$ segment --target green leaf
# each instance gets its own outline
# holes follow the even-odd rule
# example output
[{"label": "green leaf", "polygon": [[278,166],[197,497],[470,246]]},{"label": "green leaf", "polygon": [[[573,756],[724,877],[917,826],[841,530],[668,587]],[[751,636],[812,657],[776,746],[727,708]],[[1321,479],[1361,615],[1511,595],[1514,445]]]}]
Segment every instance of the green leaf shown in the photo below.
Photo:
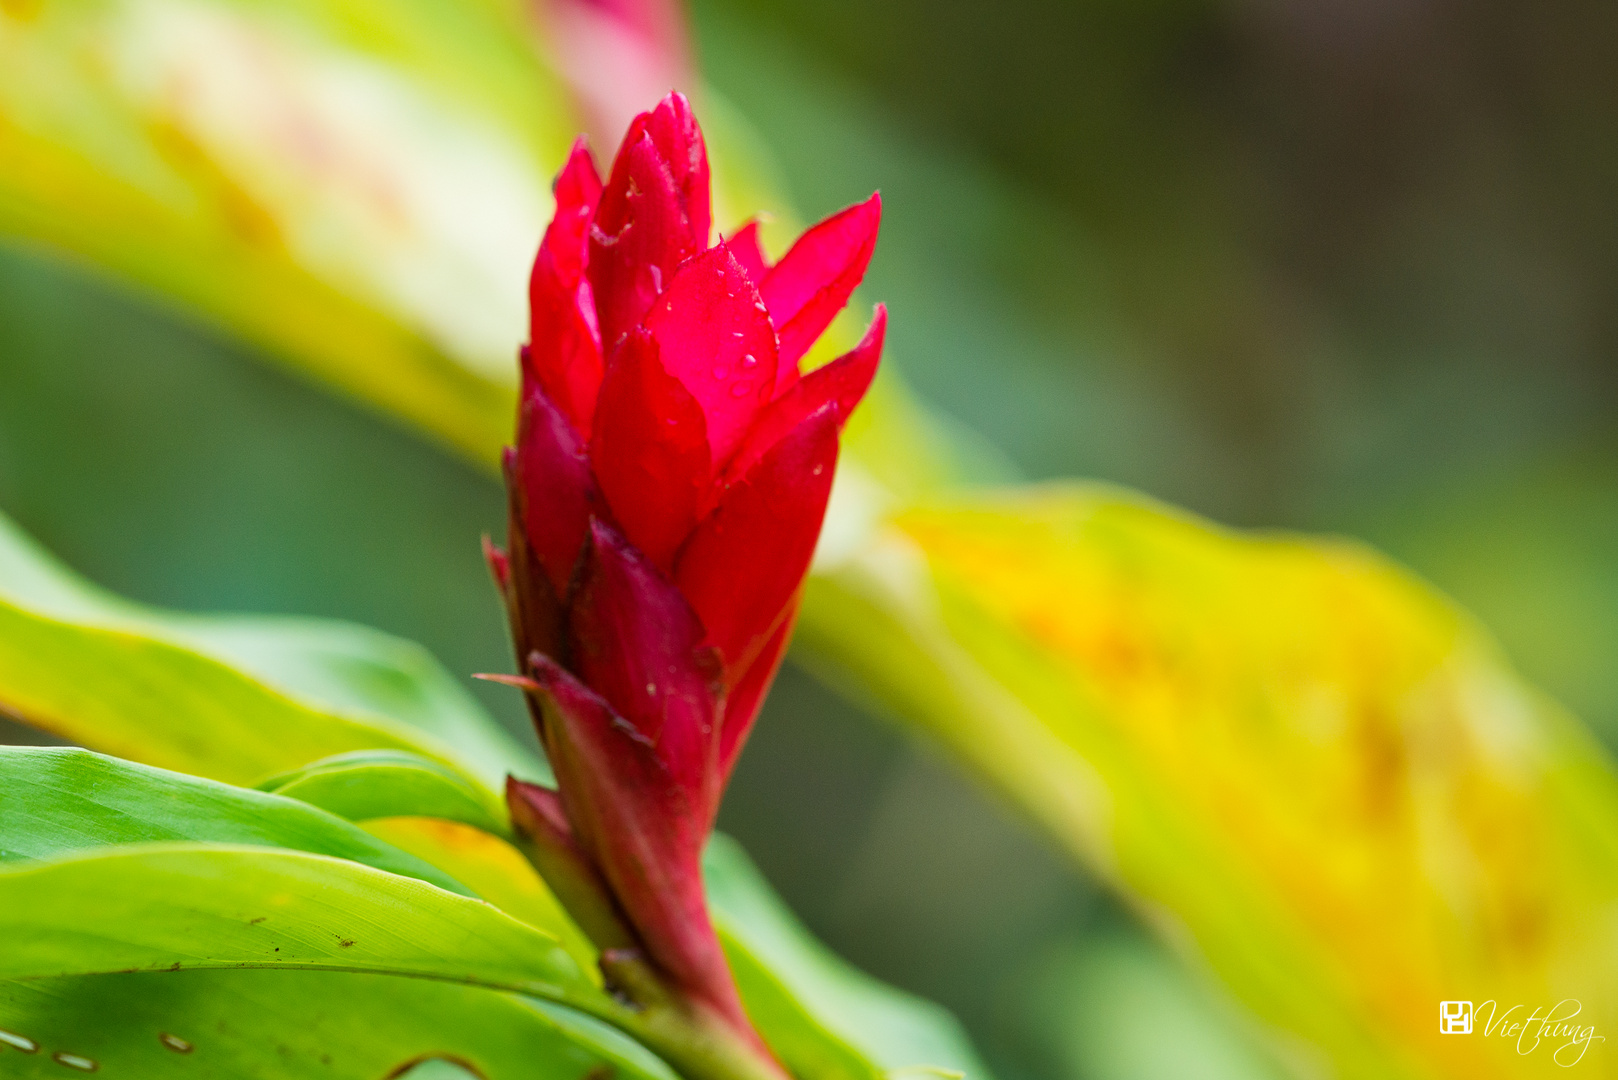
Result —
[{"label": "green leaf", "polygon": [[598,951],[568,915],[543,879],[520,852],[501,837],[458,822],[432,817],[392,817],[364,822],[365,830],[396,848],[408,852],[463,883],[508,914],[555,936],[591,981],[599,984]]},{"label": "green leaf", "polygon": [[430,864],[382,842],[357,826],[302,802],[123,761],[75,748],[0,747],[0,864],[17,860],[42,860],[104,846],[169,841],[197,841],[291,849],[350,860],[391,873],[415,877],[451,891],[466,893],[466,888]]},{"label": "green leaf", "polygon": [[[113,847],[165,840],[205,840],[219,844],[279,847],[344,858],[463,893],[465,886],[424,859],[415,857],[328,813],[298,801],[96,755],[90,751],[55,748],[0,748],[0,866],[7,860],[46,860],[63,855],[111,855]],[[450,828],[461,841],[460,867],[506,909],[543,931],[577,932],[521,856],[499,839],[459,824],[431,819],[405,819],[433,837]],[[490,847],[505,855],[503,870],[528,874],[535,895],[518,895],[487,869]],[[440,991],[404,991],[371,981],[386,1001],[425,994],[430,1001],[467,1002],[466,996]],[[515,1018],[528,1027],[558,1027],[530,1002],[516,1002]],[[471,1061],[503,1047],[500,1037],[483,1047],[460,1038],[461,1058]],[[129,993],[129,983],[109,983],[71,983],[89,994]],[[95,1024],[100,1046],[124,1046],[127,1026],[111,1032]],[[594,985],[594,954],[585,954],[579,971]],[[394,1044],[374,1043],[381,1053],[396,1054],[404,1039]],[[570,1027],[601,1027],[571,1014]],[[216,993],[229,993],[233,983],[210,983]],[[513,1013],[512,998],[489,999]],[[193,1032],[208,1027],[193,1017],[186,1017]],[[98,933],[96,923],[86,923],[82,931]],[[252,1044],[242,1043],[238,1052],[252,1052]],[[20,1030],[37,1030],[30,1022]]]},{"label": "green leaf", "polygon": [[490,798],[489,794],[440,764],[412,753],[378,750],[335,755],[261,783],[259,789],[305,802],[351,821],[406,816],[431,817],[468,824],[491,833],[505,833],[504,808]]},{"label": "green leaf", "polygon": [[1618,1028],[1618,955],[1610,932],[1618,898],[1618,778],[1607,755],[1572,718],[1521,682],[1480,627],[1443,597],[1370,551],[1345,543],[1232,533],[1106,487],[1058,486],[971,496],[891,512],[808,592],[803,626],[817,655],[861,676],[865,690],[943,738],[1084,860],[1142,905],[1168,937],[1213,971],[1275,1033],[1287,1057],[1342,1075],[1476,1078],[1519,1075],[1524,1063],[1506,1041],[1446,1038],[1432,1022],[1433,1002],[1455,998],[1544,1005],[1575,997],[1598,1032]]},{"label": "green leaf", "polygon": [[58,1080],[73,1073],[53,1059],[59,1053],[95,1061],[101,1075],[128,1080],[167,1080],[188,1075],[243,1080],[378,1080],[432,1058],[463,1062],[485,1080],[576,1080],[606,1072],[626,1080],[675,1080],[675,1075],[662,1061],[616,1030],[574,1010],[536,999],[434,981],[367,974],[293,971],[241,970],[104,975],[0,983],[0,1028],[40,1047],[33,1055],[0,1047],[0,1072],[10,1080]]},{"label": "green leaf", "polygon": [[852,968],[813,938],[777,897],[735,841],[715,833],[704,854],[705,883],[717,926],[750,1015],[793,1073],[820,1078],[865,1077],[897,1070],[960,1073],[982,1080],[990,1076],[955,1020],[942,1008],[893,989]]},{"label": "green leaf", "polygon": [[508,771],[542,779],[550,775],[544,763],[509,736],[420,647],[365,628],[316,620],[195,617],[143,608],[98,590],[59,565],[0,515],[0,706],[43,729],[95,749],[168,768],[246,785],[340,753],[371,749],[411,750],[455,767],[498,792]]},{"label": "green leaf", "polygon": [[263,968],[365,972],[440,980],[534,995],[613,1015],[619,1011],[585,976],[552,936],[510,917],[492,906],[415,880],[323,855],[241,846],[172,843],[102,848],[45,862],[14,864],[0,871],[0,935],[9,945],[0,955],[0,978],[27,978],[123,972]]},{"label": "green leaf", "polygon": [[[943,1010],[882,985],[836,958],[797,923],[733,840],[715,834],[705,854],[705,878],[716,923],[750,1017],[793,1074],[823,1080],[871,1078],[888,1070],[931,1065],[985,1079],[988,1075],[953,1019]],[[594,967],[596,952],[570,921],[532,867],[506,842],[465,826],[440,820],[401,818],[367,823],[366,828],[391,844],[416,855],[458,878],[507,912],[557,934],[586,971]]]},{"label": "green leaf", "polygon": [[552,781],[548,763],[505,731],[423,646],[358,624],[306,618],[204,617],[152,612],[151,623],[194,648],[231,665],[301,701],[346,716],[380,718],[409,724],[454,750],[455,759],[493,792],[503,791],[506,774],[514,772],[539,783]]},{"label": "green leaf", "polygon": [[419,881],[324,856],[259,848],[193,844],[152,844],[115,847],[0,870],[0,939],[11,943],[0,955],[0,981],[151,972],[182,974],[250,969],[378,974],[520,993],[572,1006],[632,1035],[690,1074],[739,1077],[755,1074],[677,1012],[654,1008],[631,1011],[594,985],[553,937],[483,902],[458,896]]}]

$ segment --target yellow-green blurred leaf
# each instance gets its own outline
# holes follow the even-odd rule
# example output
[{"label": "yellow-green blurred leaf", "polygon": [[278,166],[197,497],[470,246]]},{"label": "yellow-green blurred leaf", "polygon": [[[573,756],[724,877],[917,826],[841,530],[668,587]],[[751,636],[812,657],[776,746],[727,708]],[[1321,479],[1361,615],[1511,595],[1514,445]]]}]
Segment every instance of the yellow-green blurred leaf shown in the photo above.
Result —
[{"label": "yellow-green blurred leaf", "polygon": [[509,770],[539,779],[549,777],[547,764],[507,735],[423,648],[368,628],[323,620],[187,615],[138,606],[92,586],[64,568],[0,514],[0,709],[73,742],[145,763],[239,784],[253,784],[341,753],[382,749],[418,752],[461,774],[469,798],[480,801],[489,820],[504,821],[501,787]]},{"label": "yellow-green blurred leaf", "polygon": [[[1520,1016],[1576,998],[1597,1035],[1618,1029],[1618,786],[1607,756],[1577,723],[1518,679],[1483,630],[1441,596],[1370,551],[1350,543],[1231,533],[1110,489],[1068,485],[991,494],[898,511],[826,571],[807,599],[806,646],[857,675],[872,694],[937,733],[1027,808],[1075,853],[1131,895],[1147,918],[1211,970],[1278,1035],[1281,1053],[1303,1068],[1348,1076],[1477,1078],[1544,1074],[1555,1048],[1521,1056],[1510,1039],[1440,1035],[1437,1003],[1453,999],[1523,1004]],[[1596,1043],[1593,1071],[1612,1068]]]},{"label": "yellow-green blurred leaf", "polygon": [[8,0],[0,15],[0,234],[71,253],[199,313],[352,394],[399,413],[474,454],[491,456],[506,436],[512,408],[513,358],[526,322],[526,271],[550,208],[549,177],[575,131],[559,88],[531,49],[522,4],[500,0],[334,0]]}]

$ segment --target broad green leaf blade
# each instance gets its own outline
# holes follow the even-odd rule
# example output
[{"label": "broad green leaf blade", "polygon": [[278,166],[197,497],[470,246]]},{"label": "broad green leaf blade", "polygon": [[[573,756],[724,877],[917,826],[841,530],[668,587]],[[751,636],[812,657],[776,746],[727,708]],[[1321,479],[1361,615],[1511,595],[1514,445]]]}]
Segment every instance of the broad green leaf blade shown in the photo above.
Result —
[{"label": "broad green leaf blade", "polygon": [[1551,1005],[1575,997],[1598,1033],[1618,1028],[1618,780],[1606,755],[1572,719],[1520,682],[1482,631],[1445,599],[1369,551],[1343,543],[1233,534],[1109,489],[1059,485],[900,511],[834,567],[806,602],[819,610],[802,622],[819,654],[861,674],[867,690],[937,733],[1020,802],[1072,850],[1136,899],[1152,921],[1214,971],[1281,1039],[1291,1058],[1352,1076],[1499,1078],[1538,1068],[1500,1041],[1443,1037],[1432,1019],[1436,1001],[1453,999]]},{"label": "broad green leaf blade", "polygon": [[34,1055],[0,1048],[0,1074],[11,1080],[57,1080],[73,1074],[53,1058],[65,1053],[97,1063],[100,1075],[128,1080],[167,1080],[187,1076],[242,1080],[381,1080],[430,1057],[463,1062],[485,1080],[577,1079],[607,1071],[626,1080],[675,1080],[675,1074],[655,1056],[614,1029],[573,1010],[536,999],[434,981],[352,973],[240,970],[106,975],[0,983],[0,1028],[40,1046]]},{"label": "broad green leaf blade", "polygon": [[358,751],[317,761],[299,770],[267,780],[259,786],[262,790],[305,802],[351,821],[390,817],[417,816],[459,822],[496,834],[506,832],[504,808],[489,797],[489,793],[472,785],[452,771],[422,756],[398,751]]},{"label": "broad green leaf blade", "polygon": [[959,1073],[981,1080],[989,1076],[956,1021],[940,1007],[899,992],[850,967],[811,936],[772,891],[737,843],[716,833],[704,854],[705,883],[722,940],[750,1014],[795,1075],[822,1077],[866,1077],[877,1073],[914,1070]]},{"label": "broad green leaf blade", "polygon": [[450,891],[465,893],[465,887],[433,865],[386,844],[353,824],[299,801],[123,761],[79,749],[0,747],[0,864],[18,860],[42,860],[104,846],[175,841],[195,841],[289,849],[351,860],[383,871],[418,878]]},{"label": "broad green leaf blade", "polygon": [[486,904],[424,883],[327,856],[259,848],[177,843],[113,847],[0,870],[0,935],[9,945],[0,956],[0,978],[26,979],[121,972],[262,968],[364,972],[438,980],[530,994],[608,1014],[621,1012],[588,981],[555,938]]},{"label": "broad green leaf blade", "polygon": [[455,758],[492,791],[502,791],[506,774],[514,772],[540,783],[552,780],[548,763],[505,731],[423,646],[358,624],[308,618],[206,617],[150,612],[153,625],[202,652],[219,659],[308,704],[350,717],[379,717],[412,725],[454,750]]},{"label": "broad green leaf blade", "polygon": [[[837,960],[793,919],[734,842],[716,834],[705,857],[705,875],[715,919],[751,1019],[794,1075],[824,1080],[871,1077],[897,1068],[919,1065],[959,1069],[980,1080],[988,1076],[951,1017],[939,1009],[884,986]],[[440,820],[403,818],[369,822],[365,826],[382,839],[439,867],[509,913],[559,936],[587,971],[595,966],[595,950],[578,932],[532,867],[507,843],[465,826]]]},{"label": "broad green leaf blade", "polygon": [[0,706],[45,730],[119,756],[239,784],[251,784],[335,754],[377,748],[415,751],[456,766],[498,792],[508,771],[543,779],[550,775],[544,763],[506,734],[420,647],[365,628],[314,620],[195,617],[147,609],[102,592],[63,568],[0,515]]},{"label": "broad green leaf blade", "polygon": [[470,887],[480,896],[508,914],[556,937],[591,981],[600,985],[599,952],[572,920],[552,892],[524,856],[502,838],[464,824],[440,818],[403,816],[366,821],[364,829],[399,850],[408,852]]}]

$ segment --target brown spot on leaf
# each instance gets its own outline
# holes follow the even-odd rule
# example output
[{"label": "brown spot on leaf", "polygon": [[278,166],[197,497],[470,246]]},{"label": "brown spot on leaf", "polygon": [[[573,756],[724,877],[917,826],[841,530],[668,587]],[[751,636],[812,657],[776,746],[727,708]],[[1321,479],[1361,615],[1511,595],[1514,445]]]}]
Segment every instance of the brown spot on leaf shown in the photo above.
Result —
[{"label": "brown spot on leaf", "polygon": [[398,1080],[416,1067],[429,1061],[444,1061],[458,1066],[481,1080],[487,1080],[486,1074],[464,1058],[452,1054],[430,1053],[412,1058],[402,1063],[387,1073],[380,1080]]},{"label": "brown spot on leaf", "polygon": [[177,1053],[188,1054],[193,1052],[194,1046],[189,1041],[167,1032],[159,1032],[159,1041],[166,1048]]}]

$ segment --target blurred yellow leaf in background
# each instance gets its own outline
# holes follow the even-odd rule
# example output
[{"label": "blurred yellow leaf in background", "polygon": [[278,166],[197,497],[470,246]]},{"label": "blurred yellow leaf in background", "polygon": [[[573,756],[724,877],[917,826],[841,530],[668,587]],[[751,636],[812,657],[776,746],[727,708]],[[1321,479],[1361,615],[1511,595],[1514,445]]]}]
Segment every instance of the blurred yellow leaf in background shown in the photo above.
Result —
[{"label": "blurred yellow leaf in background", "polygon": [[856,676],[881,703],[934,731],[1034,815],[1071,850],[1127,892],[1150,922],[1214,973],[1265,1022],[1302,1075],[1487,1077],[1539,1074],[1580,1054],[1577,1047],[1551,1062],[1564,1037],[1524,1054],[1512,1039],[1441,1036],[1437,1003],[1456,998],[1524,1005],[1516,1020],[1574,998],[1597,1036],[1618,1028],[1618,781],[1604,752],[1576,721],[1519,681],[1483,630],[1433,590],[1363,547],[1344,542],[1232,533],[1108,487],[1059,485],[981,494],[900,510],[821,577],[805,611],[805,645]]}]

